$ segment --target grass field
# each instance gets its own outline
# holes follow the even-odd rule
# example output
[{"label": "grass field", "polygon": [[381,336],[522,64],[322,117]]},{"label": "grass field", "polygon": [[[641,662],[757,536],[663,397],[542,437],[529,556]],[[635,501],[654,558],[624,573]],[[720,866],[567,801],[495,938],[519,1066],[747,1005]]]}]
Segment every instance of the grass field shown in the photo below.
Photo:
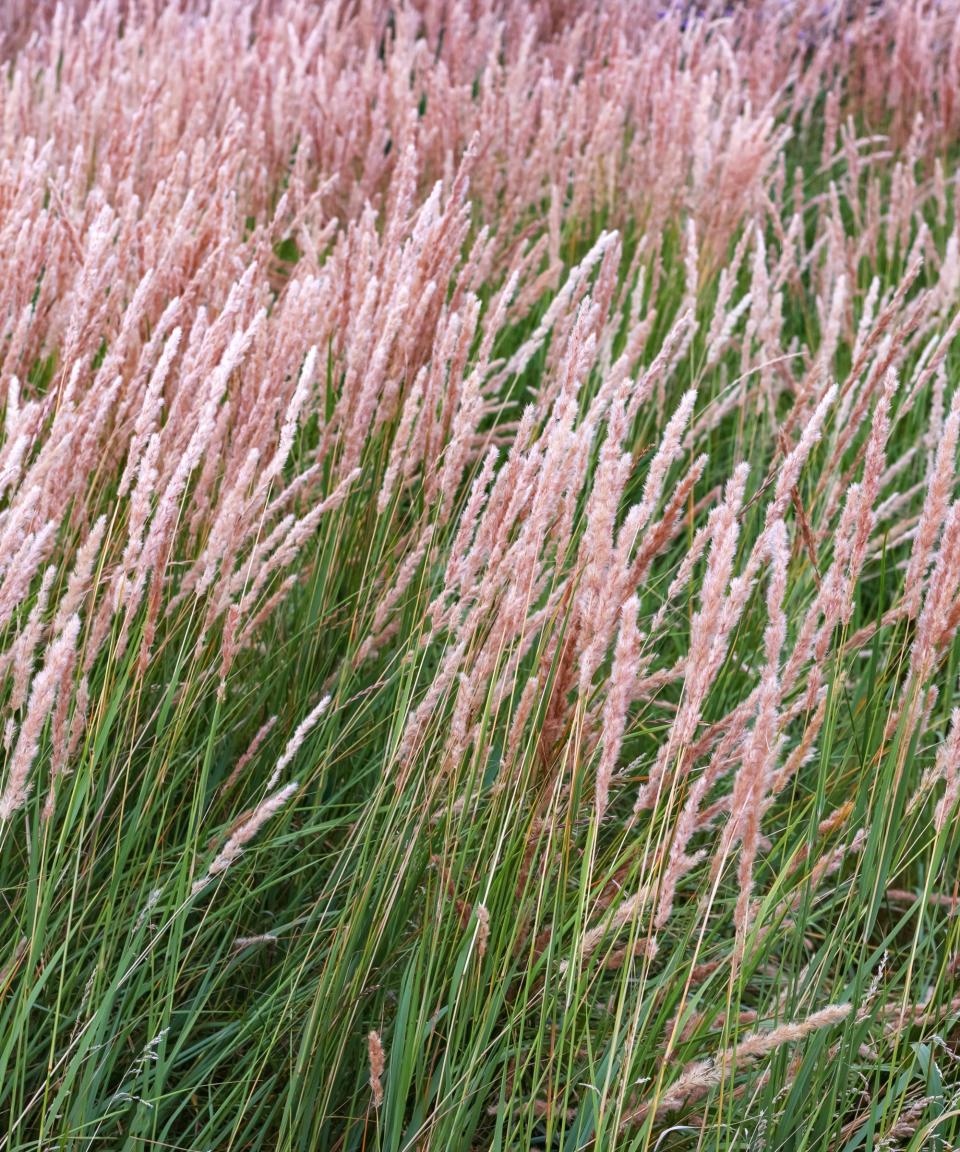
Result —
[{"label": "grass field", "polygon": [[960,1],[685,3],[567,0],[102,0],[49,4],[0,3],[0,731],[0,1150],[576,1151],[581,1149],[848,1152],[960,1148],[960,494],[960,225]]}]

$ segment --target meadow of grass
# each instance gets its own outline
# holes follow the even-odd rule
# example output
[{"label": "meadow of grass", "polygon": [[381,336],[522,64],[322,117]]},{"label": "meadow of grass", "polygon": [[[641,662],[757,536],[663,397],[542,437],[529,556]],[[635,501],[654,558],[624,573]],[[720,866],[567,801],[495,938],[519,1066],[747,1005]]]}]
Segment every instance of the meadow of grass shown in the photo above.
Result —
[{"label": "meadow of grass", "polygon": [[51,3],[0,4],[0,407],[0,1150],[722,1150],[858,1151],[960,1147],[960,643],[959,357],[960,0],[666,4],[661,0],[99,0]]}]

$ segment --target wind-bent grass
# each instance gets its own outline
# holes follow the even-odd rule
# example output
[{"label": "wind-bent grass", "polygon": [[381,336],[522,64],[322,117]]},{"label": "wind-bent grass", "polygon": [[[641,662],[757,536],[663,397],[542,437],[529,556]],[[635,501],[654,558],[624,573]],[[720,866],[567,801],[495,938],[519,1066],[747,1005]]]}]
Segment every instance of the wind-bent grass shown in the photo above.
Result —
[{"label": "wind-bent grass", "polygon": [[956,4],[707,6],[491,4],[317,5],[283,2],[8,8],[3,46],[0,317],[4,424],[0,452],[0,925],[0,1149],[365,1149],[944,1149],[960,1141],[958,870],[960,546],[956,335],[960,287],[955,161],[960,112]]}]

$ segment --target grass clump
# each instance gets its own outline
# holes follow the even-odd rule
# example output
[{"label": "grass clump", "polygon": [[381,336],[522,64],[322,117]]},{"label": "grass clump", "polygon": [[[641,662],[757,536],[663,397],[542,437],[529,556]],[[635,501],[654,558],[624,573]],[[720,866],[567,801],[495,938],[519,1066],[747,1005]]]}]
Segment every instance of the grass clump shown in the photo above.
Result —
[{"label": "grass clump", "polygon": [[951,1149],[960,1137],[958,902],[960,503],[957,493],[960,250],[954,170],[960,101],[952,48],[958,5],[655,5],[183,3],[145,7],[96,1],[7,11],[0,166],[2,429],[0,444],[0,924],[0,1147],[7,1149],[544,1149]]}]

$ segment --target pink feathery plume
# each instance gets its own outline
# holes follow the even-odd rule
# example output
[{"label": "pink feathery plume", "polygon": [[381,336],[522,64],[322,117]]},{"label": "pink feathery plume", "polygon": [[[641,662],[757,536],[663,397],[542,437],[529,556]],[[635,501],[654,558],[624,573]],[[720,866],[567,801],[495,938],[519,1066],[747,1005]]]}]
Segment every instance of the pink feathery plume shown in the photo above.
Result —
[{"label": "pink feathery plume", "polygon": [[75,614],[67,622],[63,630],[48,646],[42,667],[35,677],[31,686],[26,712],[7,772],[7,776],[0,800],[0,822],[6,822],[25,805],[30,790],[29,773],[37,754],[44,726],[58,695],[69,691],[66,675],[73,665],[80,626],[80,618]]},{"label": "pink feathery plume", "polygon": [[596,805],[598,819],[602,819],[608,804],[611,781],[624,733],[630,696],[630,682],[636,677],[640,643],[637,621],[639,602],[635,596],[629,599],[621,611],[621,619],[607,694],[602,713],[601,756],[596,779]]},{"label": "pink feathery plume", "polygon": [[192,886],[191,895],[195,896],[201,891],[217,876],[225,872],[241,855],[246,847],[254,838],[267,821],[281,810],[298,789],[299,783],[293,782],[263,800],[254,811],[252,815],[231,834],[224,846],[210,864],[204,874]]}]

